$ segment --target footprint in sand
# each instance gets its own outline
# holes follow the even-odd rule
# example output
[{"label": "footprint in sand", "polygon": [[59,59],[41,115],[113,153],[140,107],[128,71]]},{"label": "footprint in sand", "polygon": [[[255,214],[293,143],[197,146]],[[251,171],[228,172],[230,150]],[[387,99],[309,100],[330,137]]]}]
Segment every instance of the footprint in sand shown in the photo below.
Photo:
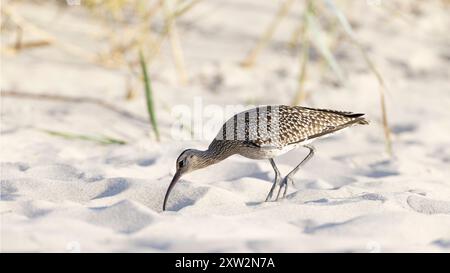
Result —
[{"label": "footprint in sand", "polygon": [[327,205],[325,206],[334,205],[340,205],[358,202],[365,201],[379,201],[384,202],[388,199],[386,197],[380,194],[372,193],[364,193],[358,196],[342,198],[332,198],[334,199],[323,198],[315,200],[307,201],[304,203],[306,204]]},{"label": "footprint in sand", "polygon": [[450,214],[450,202],[444,201],[435,200],[417,196],[416,195],[412,195],[407,198],[407,202],[410,207],[417,212],[425,214]]},{"label": "footprint in sand", "polygon": [[36,201],[30,200],[32,201],[27,201],[23,203],[20,205],[20,209],[23,214],[29,218],[35,218],[42,217],[52,212],[53,208],[52,210],[51,204],[45,201]]},{"label": "footprint in sand", "polygon": [[399,124],[393,125],[392,129],[391,129],[394,134],[397,135],[409,133],[413,133],[414,132],[418,129],[416,124],[408,123],[402,123],[404,124]]},{"label": "footprint in sand", "polygon": [[450,239],[439,239],[434,241],[431,243],[442,248],[445,248],[450,249]]},{"label": "footprint in sand", "polygon": [[16,199],[19,195],[17,194],[18,190],[14,183],[8,180],[6,180],[2,179],[0,182],[0,200],[7,201],[12,201]]},{"label": "footprint in sand", "polygon": [[369,165],[370,169],[363,174],[367,176],[367,177],[376,178],[382,178],[390,176],[395,176],[400,174],[397,169],[397,168],[393,162],[389,160],[384,160]]}]

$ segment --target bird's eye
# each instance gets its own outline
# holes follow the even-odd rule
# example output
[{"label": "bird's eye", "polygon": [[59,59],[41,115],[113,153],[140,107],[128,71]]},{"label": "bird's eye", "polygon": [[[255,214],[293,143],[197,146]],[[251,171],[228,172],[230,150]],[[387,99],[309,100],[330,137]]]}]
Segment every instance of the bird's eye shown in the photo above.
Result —
[{"label": "bird's eye", "polygon": [[179,168],[183,168],[185,165],[185,161],[183,160],[181,161],[179,161],[178,164]]}]

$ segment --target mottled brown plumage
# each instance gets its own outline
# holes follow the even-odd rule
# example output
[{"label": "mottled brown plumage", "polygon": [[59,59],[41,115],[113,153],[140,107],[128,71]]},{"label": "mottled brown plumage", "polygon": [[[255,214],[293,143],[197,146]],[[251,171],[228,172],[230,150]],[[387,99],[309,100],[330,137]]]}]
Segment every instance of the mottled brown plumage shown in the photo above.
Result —
[{"label": "mottled brown plumage", "polygon": [[362,118],[363,114],[357,114],[349,112],[345,112],[322,109],[318,109],[296,106],[289,106],[282,105],[278,106],[264,106],[245,111],[234,116],[225,123],[216,137],[217,140],[239,140],[248,142],[260,147],[271,145],[280,148],[288,145],[301,142],[328,134],[356,123],[363,124],[367,124],[366,120]]}]

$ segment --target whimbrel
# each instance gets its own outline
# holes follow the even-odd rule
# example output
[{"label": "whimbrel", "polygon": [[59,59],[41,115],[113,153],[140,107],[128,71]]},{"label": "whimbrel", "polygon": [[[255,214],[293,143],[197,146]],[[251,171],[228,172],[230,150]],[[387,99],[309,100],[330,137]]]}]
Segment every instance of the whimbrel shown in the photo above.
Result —
[{"label": "whimbrel", "polygon": [[[252,159],[268,159],[274,169],[275,177],[271,188],[265,200],[270,202],[277,184],[279,188],[275,200],[278,200],[283,189],[283,199],[286,194],[289,182],[293,183],[293,177],[297,172],[314,154],[314,148],[310,143],[317,138],[327,136],[337,131],[355,124],[369,124],[363,116],[365,114],[322,109],[317,109],[305,107],[279,105],[281,106],[261,106],[235,115],[226,122],[209,146],[207,150],[203,151],[192,149],[188,149],[182,152],[176,162],[176,172],[168,188],[164,199],[163,210],[165,210],[169,194],[182,175],[217,163],[233,155],[237,154]],[[309,151],[308,155],[286,176],[281,180],[281,174],[275,163],[274,158],[300,146],[306,147]]]}]

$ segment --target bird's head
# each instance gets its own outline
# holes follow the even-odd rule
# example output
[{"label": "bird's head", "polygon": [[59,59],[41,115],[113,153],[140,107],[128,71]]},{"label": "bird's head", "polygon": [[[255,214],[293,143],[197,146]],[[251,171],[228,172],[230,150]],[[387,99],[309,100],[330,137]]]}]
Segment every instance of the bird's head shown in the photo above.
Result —
[{"label": "bird's head", "polygon": [[176,172],[167,190],[164,200],[163,207],[163,212],[165,209],[167,200],[171,191],[175,185],[184,174],[203,168],[207,166],[205,160],[201,157],[202,151],[197,150],[193,149],[187,149],[180,154],[176,161]]},{"label": "bird's head", "polygon": [[199,169],[205,167],[202,163],[204,162],[204,161],[201,156],[202,151],[197,150],[193,149],[187,149],[180,154],[176,161],[176,171],[182,175]]}]

